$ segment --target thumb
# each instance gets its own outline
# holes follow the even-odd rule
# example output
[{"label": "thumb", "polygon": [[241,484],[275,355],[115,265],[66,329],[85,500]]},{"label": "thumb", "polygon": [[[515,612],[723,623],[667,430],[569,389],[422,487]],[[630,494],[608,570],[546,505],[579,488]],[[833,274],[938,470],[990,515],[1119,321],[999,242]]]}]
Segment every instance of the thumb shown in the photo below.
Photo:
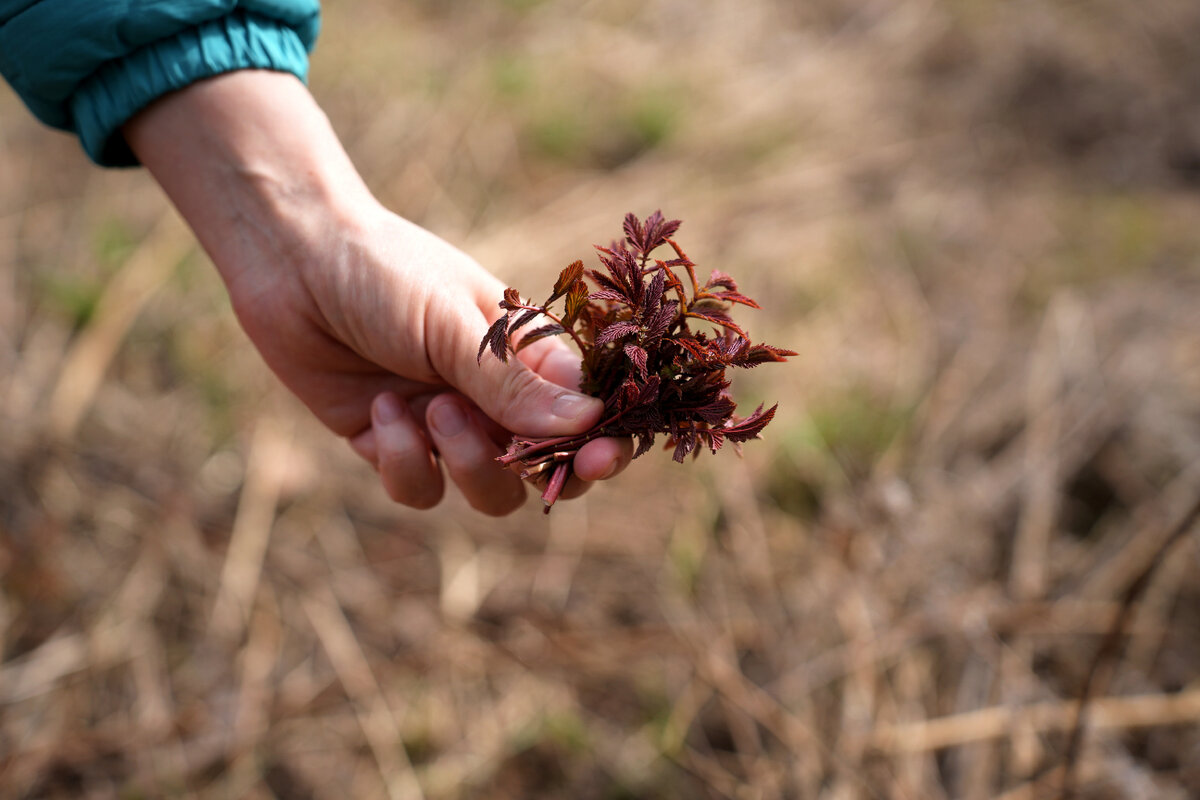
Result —
[{"label": "thumb", "polygon": [[[531,361],[532,367],[516,357],[503,362],[486,352],[477,360],[479,344],[487,330],[486,319],[480,314],[459,325],[452,352],[447,354],[450,361],[441,371],[457,389],[474,401],[490,418],[516,434],[538,437],[582,433],[600,420],[604,407],[602,400],[569,389],[538,373],[544,373],[553,378],[563,371],[559,362],[566,350],[561,347],[539,348],[541,359]],[[577,370],[578,356],[573,362]]]}]

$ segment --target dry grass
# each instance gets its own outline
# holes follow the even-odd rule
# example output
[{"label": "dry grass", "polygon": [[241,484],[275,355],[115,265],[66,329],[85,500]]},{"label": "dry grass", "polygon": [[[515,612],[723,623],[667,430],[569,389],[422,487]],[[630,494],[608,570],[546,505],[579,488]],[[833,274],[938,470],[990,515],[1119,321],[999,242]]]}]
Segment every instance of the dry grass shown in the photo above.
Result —
[{"label": "dry grass", "polygon": [[[1059,794],[1078,696],[1126,595],[1200,496],[1200,55],[1200,15],[1189,0],[1041,4],[951,0],[631,2],[382,3],[329,1],[312,84],[373,187],[393,208],[458,243],[515,285],[538,286],[614,231],[625,210],[682,216],[692,257],[736,274],[767,308],[749,321],[754,337],[802,351],[788,366],[746,373],[737,399],[783,401],[766,441],[681,468],[654,455],[545,520],[534,506],[500,522],[473,516],[456,496],[424,515],[390,506],[368,470],[276,387],[236,328],[215,276],[144,174],[94,171],[66,138],[42,131],[7,93],[0,95],[0,790],[3,798],[1050,798]],[[1200,797],[1200,548],[1195,531],[1176,540],[1139,595],[1112,661],[1098,674],[1076,776],[1082,798]]]}]

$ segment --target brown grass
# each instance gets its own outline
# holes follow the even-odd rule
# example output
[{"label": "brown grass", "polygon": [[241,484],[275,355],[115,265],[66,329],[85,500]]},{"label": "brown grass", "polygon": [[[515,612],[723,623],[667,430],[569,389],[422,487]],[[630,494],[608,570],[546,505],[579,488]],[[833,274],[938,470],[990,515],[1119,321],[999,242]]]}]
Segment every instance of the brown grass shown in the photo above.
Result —
[{"label": "brown grass", "polygon": [[[614,232],[625,211],[682,216],[692,257],[737,275],[766,308],[748,321],[754,337],[801,351],[789,365],[744,374],[737,400],[783,402],[765,441],[681,467],[659,453],[544,519],[535,504],[500,522],[473,515],[456,495],[428,514],[391,506],[369,471],[278,388],[237,329],[216,277],[144,173],[95,171],[66,138],[39,128],[5,89],[0,110],[0,798],[1052,798],[1072,768],[1082,798],[1200,797],[1200,548],[1195,530],[1169,538],[1200,496],[1200,118],[1200,15],[1189,0],[1040,4],[950,0],[456,3],[329,2],[311,83],[373,188],[392,208],[458,243],[515,286],[538,286]],[[1083,684],[1127,594],[1168,543],[1172,548],[1148,577],[1092,697],[1077,765],[1064,764]]]}]

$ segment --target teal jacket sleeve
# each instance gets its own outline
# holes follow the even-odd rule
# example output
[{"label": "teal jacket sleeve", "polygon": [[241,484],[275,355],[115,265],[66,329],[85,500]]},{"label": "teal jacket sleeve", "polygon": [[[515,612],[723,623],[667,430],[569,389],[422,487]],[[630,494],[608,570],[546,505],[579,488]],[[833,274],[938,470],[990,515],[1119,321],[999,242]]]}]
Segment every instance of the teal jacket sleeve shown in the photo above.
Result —
[{"label": "teal jacket sleeve", "polygon": [[76,133],[89,157],[103,166],[129,166],[138,162],[121,135],[121,125],[157,97],[207,77],[238,69],[255,68],[291,72],[304,81],[307,77],[308,55],[316,41],[320,21],[318,0],[0,0],[0,72],[30,109],[43,123]]}]

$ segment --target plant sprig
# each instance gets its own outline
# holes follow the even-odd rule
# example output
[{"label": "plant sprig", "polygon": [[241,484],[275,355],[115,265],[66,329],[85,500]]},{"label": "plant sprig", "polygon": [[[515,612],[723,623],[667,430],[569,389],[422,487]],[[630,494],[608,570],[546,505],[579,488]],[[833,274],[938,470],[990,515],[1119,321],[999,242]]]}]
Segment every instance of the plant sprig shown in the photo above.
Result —
[{"label": "plant sprig", "polygon": [[[519,465],[521,476],[540,486],[547,513],[560,495],[578,449],[595,438],[633,436],[636,440],[635,459],[652,448],[657,435],[664,433],[678,463],[706,448],[715,454],[728,440],[736,446],[758,436],[774,416],[777,406],[759,408],[748,417],[737,417],[724,369],[784,361],[795,352],[765,344],[754,344],[729,313],[735,304],[759,309],[757,302],[740,293],[734,278],[716,269],[702,286],[696,276],[696,265],[672,238],[682,223],[656,212],[643,221],[630,213],[624,218],[624,238],[607,247],[595,246],[604,270],[587,269],[577,260],[562,270],[548,298],[540,304],[522,300],[516,289],[507,288],[499,305],[506,313],[493,323],[479,346],[478,360],[488,351],[502,361],[534,342],[556,335],[569,335],[582,354],[582,391],[605,400],[605,418],[583,434],[538,439],[515,436],[500,461],[504,466]],[[653,252],[667,245],[675,257],[656,259]],[[713,327],[711,334],[691,329],[697,323]],[[540,318],[544,323],[530,330],[526,327]],[[589,291],[585,275],[596,288]],[[562,300],[562,311],[551,308]]]}]

